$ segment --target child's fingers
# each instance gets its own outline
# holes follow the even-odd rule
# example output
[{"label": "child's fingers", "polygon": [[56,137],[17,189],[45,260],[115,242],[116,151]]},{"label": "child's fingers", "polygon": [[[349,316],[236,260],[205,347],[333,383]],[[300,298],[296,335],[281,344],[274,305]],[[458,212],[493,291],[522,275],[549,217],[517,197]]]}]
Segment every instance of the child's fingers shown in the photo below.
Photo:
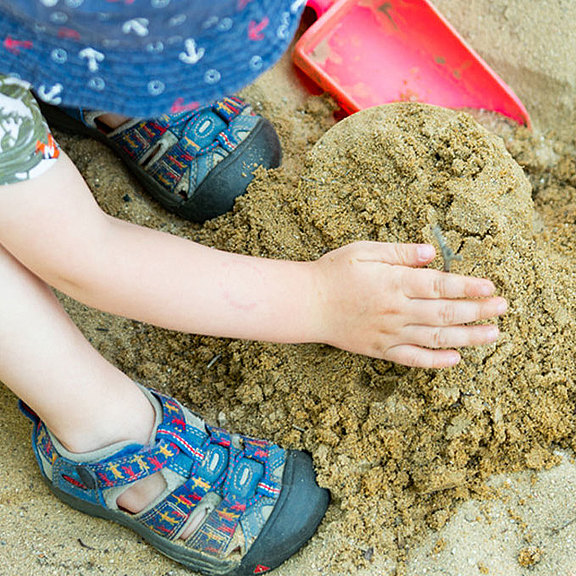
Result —
[{"label": "child's fingers", "polygon": [[461,358],[460,354],[455,350],[434,350],[411,345],[399,345],[389,350],[385,358],[390,361],[412,367],[429,368],[434,369],[451,367],[457,364]]},{"label": "child's fingers", "polygon": [[392,347],[386,353],[387,360],[408,366],[426,368],[444,368],[456,365],[461,359],[460,354],[451,348],[456,348],[489,344],[497,340],[499,335],[498,327],[491,325],[481,325],[479,326],[455,326],[445,327],[415,326],[408,327],[403,335],[410,344],[405,344]]},{"label": "child's fingers", "polygon": [[407,269],[403,275],[403,289],[406,296],[413,298],[431,299],[446,298],[454,299],[459,298],[485,298],[491,296],[495,291],[495,286],[490,280],[473,277],[456,275],[429,269]]},{"label": "child's fingers", "polygon": [[461,325],[502,315],[507,310],[507,303],[505,299],[500,297],[494,297],[485,299],[471,300],[448,300],[444,299],[432,300],[422,300],[414,299],[410,300],[408,317],[413,319],[410,323],[435,327]]},{"label": "child's fingers", "polygon": [[417,325],[407,327],[404,331],[403,335],[407,341],[414,345],[421,347],[436,349],[458,348],[462,347],[483,345],[491,343],[497,340],[499,335],[499,330],[497,326],[491,325],[457,326],[439,327]]},{"label": "child's fingers", "polygon": [[359,261],[368,262],[379,262],[394,265],[399,265],[411,267],[418,267],[423,266],[431,262],[434,258],[436,254],[434,246],[429,244],[413,244],[387,243],[364,241],[348,245],[349,248],[357,251],[356,257]]}]

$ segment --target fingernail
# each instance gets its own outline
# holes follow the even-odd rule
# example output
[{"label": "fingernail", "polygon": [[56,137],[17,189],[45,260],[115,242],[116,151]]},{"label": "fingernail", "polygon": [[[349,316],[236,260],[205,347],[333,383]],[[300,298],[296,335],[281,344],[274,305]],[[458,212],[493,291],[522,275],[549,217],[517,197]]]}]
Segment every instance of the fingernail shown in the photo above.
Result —
[{"label": "fingernail", "polygon": [[450,354],[447,359],[447,367],[452,367],[456,365],[460,362],[461,358],[460,354],[456,352]]},{"label": "fingernail", "polygon": [[492,282],[487,281],[482,283],[479,287],[480,296],[484,297],[492,295],[495,289],[494,284],[493,286]]},{"label": "fingernail", "polygon": [[426,262],[434,258],[435,254],[435,249],[432,245],[425,244],[417,246],[417,255],[420,261]]},{"label": "fingernail", "polygon": [[508,307],[507,301],[503,299],[501,299],[497,306],[496,311],[497,309],[497,314],[502,314],[506,312]]},{"label": "fingernail", "polygon": [[494,326],[491,326],[489,330],[487,332],[487,338],[489,342],[493,342],[497,340],[499,336],[499,331],[498,327]]}]

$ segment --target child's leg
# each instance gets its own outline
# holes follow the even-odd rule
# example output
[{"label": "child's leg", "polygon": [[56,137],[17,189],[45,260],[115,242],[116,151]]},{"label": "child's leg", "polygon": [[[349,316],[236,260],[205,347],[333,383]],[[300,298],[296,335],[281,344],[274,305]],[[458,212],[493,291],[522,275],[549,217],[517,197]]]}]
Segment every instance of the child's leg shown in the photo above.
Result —
[{"label": "child's leg", "polygon": [[153,409],[131,380],[97,353],[72,322],[48,287],[0,247],[0,318],[0,379],[33,409],[67,448],[74,452],[85,452],[122,440],[132,439],[144,443],[149,439],[153,424]]},{"label": "child's leg", "polygon": [[[31,273],[0,246],[0,337],[0,380],[33,409],[62,444],[72,452],[83,453],[126,440],[146,444],[150,439],[154,423],[154,412],[152,406],[132,380],[104,359],[90,344],[69,318],[48,286]],[[133,512],[139,511],[164,489],[164,480],[157,475],[145,479],[122,494],[118,501],[120,506]]]},{"label": "child's leg", "polygon": [[[0,246],[0,379],[33,409],[52,434],[52,441],[36,424],[34,440],[42,470],[57,495],[82,511],[111,518],[138,531],[161,551],[192,569],[203,571],[213,565],[223,573],[248,574],[260,566],[274,567],[286,559],[311,537],[326,510],[328,495],[316,485],[311,460],[300,453],[286,452],[261,440],[235,440],[223,431],[210,432],[201,421],[168,398],[155,408],[137,385],[98,354],[73,324],[49,288]],[[211,534],[223,534],[226,544],[216,551],[209,546]],[[166,523],[179,525],[168,536]],[[63,479],[73,484],[62,490]],[[273,516],[266,516],[277,503]]]}]

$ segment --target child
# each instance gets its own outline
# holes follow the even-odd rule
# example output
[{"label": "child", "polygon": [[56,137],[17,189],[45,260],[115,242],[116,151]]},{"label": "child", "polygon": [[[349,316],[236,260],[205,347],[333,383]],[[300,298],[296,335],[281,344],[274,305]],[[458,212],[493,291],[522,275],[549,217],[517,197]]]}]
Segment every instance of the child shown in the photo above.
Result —
[{"label": "child", "polygon": [[[166,328],[208,335],[291,343],[321,342],[354,352],[414,366],[441,368],[455,365],[461,358],[454,347],[485,344],[498,338],[497,326],[466,324],[505,313],[506,304],[488,280],[463,277],[423,268],[436,256],[432,246],[358,242],[333,251],[314,262],[276,261],[227,253],[113,218],[101,212],[80,175],[54,141],[27,83],[42,97],[67,108],[46,109],[69,126],[87,125],[90,132],[114,143],[168,207],[179,207],[183,199],[187,217],[206,208],[199,221],[220,211],[240,190],[235,163],[260,157],[275,143],[264,123],[234,97],[204,108],[204,103],[238,87],[274,61],[290,39],[303,6],[299,1],[233,0],[218,2],[151,0],[116,2],[101,0],[0,0],[1,71],[0,101],[0,379],[23,400],[23,409],[34,422],[33,443],[42,474],[55,494],[77,509],[130,526],[159,550],[193,570],[208,574],[249,574],[266,572],[282,563],[313,535],[326,509],[329,495],[316,484],[311,460],[306,454],[212,428],[173,399],[143,388],[101,357],[80,334],[52,294],[50,285],[87,305]],[[149,121],[132,121],[127,116],[156,115],[176,104],[187,109]],[[188,204],[207,177],[212,180],[196,205]],[[70,109],[84,105],[92,111]]]}]

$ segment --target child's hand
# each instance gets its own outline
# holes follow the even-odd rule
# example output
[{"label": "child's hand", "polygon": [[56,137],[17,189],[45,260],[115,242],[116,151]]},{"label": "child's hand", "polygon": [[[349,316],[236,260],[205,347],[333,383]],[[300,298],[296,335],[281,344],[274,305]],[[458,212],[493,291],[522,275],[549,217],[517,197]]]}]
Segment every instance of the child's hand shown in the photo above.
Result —
[{"label": "child's hand", "polygon": [[495,325],[464,325],[503,314],[507,308],[507,302],[501,297],[492,297],[496,287],[489,280],[460,276],[429,269],[418,269],[433,260],[435,251],[432,245],[392,244],[369,242],[357,242],[330,252],[317,261],[319,271],[320,333],[319,341],[350,351],[411,366],[438,368],[453,366],[459,362],[461,354],[450,348],[490,343],[497,339],[499,332]]}]

